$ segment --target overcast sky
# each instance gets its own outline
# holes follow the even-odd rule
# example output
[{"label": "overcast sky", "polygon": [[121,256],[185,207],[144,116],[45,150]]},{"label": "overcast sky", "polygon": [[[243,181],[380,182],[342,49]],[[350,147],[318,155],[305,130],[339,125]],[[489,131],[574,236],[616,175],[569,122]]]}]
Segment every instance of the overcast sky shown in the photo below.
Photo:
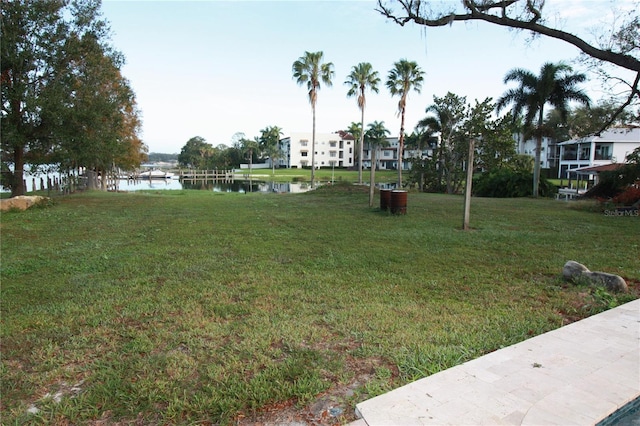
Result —
[{"label": "overcast sky", "polygon": [[[499,97],[507,88],[503,83],[504,74],[513,67],[525,68],[537,73],[544,62],[572,61],[580,51],[566,43],[541,37],[528,44],[528,35],[481,23],[455,23],[449,27],[425,29],[414,25],[397,26],[375,11],[375,1],[127,1],[103,0],[103,16],[111,23],[113,45],[127,57],[123,72],[135,92],[143,123],[142,138],[152,152],[177,153],[191,137],[200,136],[213,145],[230,144],[234,133],[243,132],[249,139],[259,135],[262,128],[275,125],[282,128],[285,136],[292,132],[311,131],[312,117],[306,87],[298,86],[292,76],[291,65],[307,51],[324,51],[325,60],[334,63],[335,76],[332,87],[322,86],[317,100],[317,132],[331,132],[347,128],[350,123],[361,121],[355,98],[346,98],[348,87],[343,84],[352,66],[360,62],[370,62],[381,77],[380,94],[368,93],[365,123],[383,120],[393,136],[399,133],[400,120],[397,114],[397,98],[391,98],[384,83],[393,63],[403,58],[417,62],[426,73],[421,94],[411,93],[408,103],[406,130],[411,131],[435,96],[443,96],[449,91],[473,101]],[[547,0],[546,6],[563,26],[586,37],[595,28],[606,28],[613,6],[630,7],[629,0]],[[587,88],[594,101],[601,97],[595,84]]]}]

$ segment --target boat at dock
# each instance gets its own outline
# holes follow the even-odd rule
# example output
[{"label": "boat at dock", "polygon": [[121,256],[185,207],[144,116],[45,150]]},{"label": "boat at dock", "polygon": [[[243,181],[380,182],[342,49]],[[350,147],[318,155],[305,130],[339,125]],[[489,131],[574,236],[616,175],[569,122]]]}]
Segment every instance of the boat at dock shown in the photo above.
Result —
[{"label": "boat at dock", "polygon": [[175,176],[173,173],[160,170],[149,170],[151,171],[146,171],[132,176],[132,179],[171,179]]}]

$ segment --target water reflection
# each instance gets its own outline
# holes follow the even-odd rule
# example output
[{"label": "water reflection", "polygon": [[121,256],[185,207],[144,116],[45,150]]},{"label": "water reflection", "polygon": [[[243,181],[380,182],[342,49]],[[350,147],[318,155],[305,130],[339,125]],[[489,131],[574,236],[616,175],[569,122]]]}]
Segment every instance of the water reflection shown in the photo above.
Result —
[{"label": "water reflection", "polygon": [[177,179],[129,180],[123,179],[118,182],[118,190],[123,191],[154,190],[179,190],[183,189],[196,190],[206,190],[216,192],[241,193],[257,192],[268,193],[294,193],[305,192],[311,189],[309,183],[277,182],[272,182],[251,180],[215,181],[211,181],[181,182]]}]

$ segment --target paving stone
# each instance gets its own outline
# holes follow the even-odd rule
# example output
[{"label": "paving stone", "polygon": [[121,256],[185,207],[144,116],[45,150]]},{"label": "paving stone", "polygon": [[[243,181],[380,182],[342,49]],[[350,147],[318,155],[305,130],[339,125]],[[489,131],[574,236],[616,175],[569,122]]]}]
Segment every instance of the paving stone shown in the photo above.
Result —
[{"label": "paving stone", "polygon": [[445,424],[574,425],[595,424],[617,409],[640,395],[640,299],[619,307],[497,351],[423,379],[357,405],[357,410],[369,426],[380,425],[414,425]]}]

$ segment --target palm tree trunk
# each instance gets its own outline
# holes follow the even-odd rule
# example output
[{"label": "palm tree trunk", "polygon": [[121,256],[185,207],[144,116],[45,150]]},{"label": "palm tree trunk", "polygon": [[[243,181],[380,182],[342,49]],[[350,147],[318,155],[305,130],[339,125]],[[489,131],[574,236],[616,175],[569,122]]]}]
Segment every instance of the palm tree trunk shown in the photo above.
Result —
[{"label": "palm tree trunk", "polygon": [[364,131],[364,107],[362,107],[361,110],[361,125],[359,154],[359,166],[358,183],[361,184],[363,183],[362,177],[363,171],[363,155],[364,149],[363,151]]},{"label": "palm tree trunk", "polygon": [[543,113],[543,108],[540,108],[538,124],[538,134],[536,139],[535,160],[534,166],[533,187],[533,197],[537,198],[539,193],[540,171],[541,153],[542,141],[542,137]]},{"label": "palm tree trunk", "polygon": [[371,157],[370,177],[369,200],[369,207],[373,207],[374,196],[375,190],[375,179],[376,157],[376,153],[377,145],[375,148],[372,144],[370,147]]},{"label": "palm tree trunk", "polygon": [[398,152],[398,189],[402,189],[402,171],[404,144],[404,135],[405,113],[405,109],[403,105],[401,116],[401,124],[399,141]]},{"label": "palm tree trunk", "polygon": [[313,189],[314,188],[315,166],[315,144],[316,126],[316,122],[315,105],[312,105],[312,114],[313,118],[312,127],[312,145],[311,168],[311,188]]}]

